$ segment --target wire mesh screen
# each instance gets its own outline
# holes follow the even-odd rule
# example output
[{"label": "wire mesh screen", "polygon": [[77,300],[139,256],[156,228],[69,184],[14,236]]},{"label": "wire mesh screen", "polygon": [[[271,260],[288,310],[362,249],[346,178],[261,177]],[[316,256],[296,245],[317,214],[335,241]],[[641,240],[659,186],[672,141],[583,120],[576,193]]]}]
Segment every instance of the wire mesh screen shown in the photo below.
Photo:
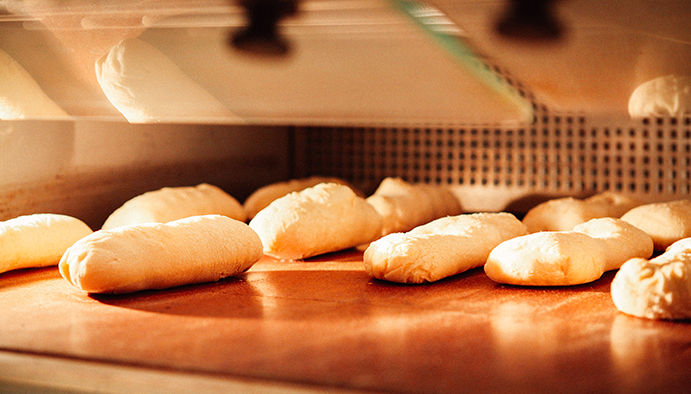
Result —
[{"label": "wire mesh screen", "polygon": [[474,210],[501,210],[513,200],[533,196],[584,196],[606,190],[628,193],[647,201],[667,200],[687,197],[691,190],[691,117],[667,118],[647,118],[636,121],[604,122],[580,116],[539,115],[533,124],[519,127],[470,126],[466,127],[360,128],[303,128],[296,130],[296,176],[324,174],[338,176],[353,182],[367,192],[372,192],[383,178],[390,176],[403,178],[408,181],[451,185],[461,195],[470,190],[474,191],[474,201],[465,206]]}]

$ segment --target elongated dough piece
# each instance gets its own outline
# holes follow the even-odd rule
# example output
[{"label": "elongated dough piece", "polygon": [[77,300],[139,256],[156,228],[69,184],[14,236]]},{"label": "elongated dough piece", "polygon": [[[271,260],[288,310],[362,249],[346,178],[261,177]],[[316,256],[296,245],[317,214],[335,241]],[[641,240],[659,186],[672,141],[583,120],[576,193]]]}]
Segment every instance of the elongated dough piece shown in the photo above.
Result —
[{"label": "elongated dough piece", "polygon": [[570,197],[549,200],[534,207],[522,218],[530,233],[542,231],[570,231],[577,225],[595,218],[611,217],[618,218],[631,209],[641,204],[638,200],[622,194],[611,192],[603,192],[582,200]]},{"label": "elongated dough piece", "polygon": [[674,201],[646,204],[633,209],[623,215],[621,219],[630,223],[644,231],[650,235],[654,242],[655,250],[660,251],[664,251],[672,244],[677,241],[691,236],[691,200],[678,200]]},{"label": "elongated dough piece", "polygon": [[576,226],[572,231],[549,231],[534,233],[501,243],[490,254],[484,268],[487,275],[496,282],[515,285],[534,286],[564,286],[588,283],[600,278],[604,272],[618,268],[627,260],[634,257],[650,257],[653,252],[652,239],[641,230],[622,220],[614,218],[597,218]]},{"label": "elongated dough piece", "polygon": [[17,269],[51,266],[57,265],[65,250],[78,240],[92,233],[91,229],[79,219],[65,215],[44,213],[17,217],[0,223],[0,273]]},{"label": "elongated dough piece", "polygon": [[285,182],[279,182],[267,185],[260,188],[255,191],[247,198],[243,204],[249,220],[252,219],[258,212],[268,206],[271,202],[292,192],[299,191],[312,187],[320,183],[333,183],[342,184],[351,187],[359,196],[361,193],[345,181],[341,179],[333,177],[314,176],[307,178],[290,180]]},{"label": "elongated dough piece", "polygon": [[236,121],[241,119],[200,85],[188,76],[169,58],[153,46],[137,38],[125,38],[105,55],[97,60],[95,64],[96,77],[108,100],[132,123],[181,122]]},{"label": "elongated dough piece", "polygon": [[383,218],[382,235],[398,232],[405,232],[436,219],[446,216],[459,215],[462,210],[459,202],[450,190],[446,187],[423,184],[415,184],[409,183],[399,178],[389,178],[383,180],[377,189],[367,200]]},{"label": "elongated dough piece", "polygon": [[527,234],[525,226],[510,213],[478,213],[444,217],[415,228],[408,233],[393,233],[385,236],[369,245],[364,254],[365,269],[368,274],[378,279],[401,283],[414,283],[433,282],[484,265],[491,250],[505,240]]},{"label": "elongated dough piece", "polygon": [[71,118],[68,114],[47,96],[31,75],[5,51],[0,50],[0,120],[35,119],[51,119],[58,120]]},{"label": "elongated dough piece", "polygon": [[382,219],[372,206],[347,186],[333,183],[321,183],[313,187],[289,194],[274,201],[254,217],[249,224],[259,235],[262,241],[265,254],[284,259],[300,259],[349,248],[370,242],[379,237],[381,233]]},{"label": "elongated dough piece", "polygon": [[67,250],[60,261],[59,268],[61,275],[71,283],[82,290],[92,293],[126,293],[149,289],[160,289],[189,284],[215,281],[244,272],[262,257],[262,245],[258,235],[243,222],[220,215],[204,215],[191,217],[167,223],[148,223],[125,226],[110,230],[98,231],[78,241]]},{"label": "elongated dough piece", "polygon": [[246,221],[246,215],[243,207],[237,200],[216,186],[205,184],[201,184],[193,187],[168,187],[142,194],[133,198],[114,211],[106,220],[101,229],[107,230],[126,225],[152,222],[163,223],[192,216],[215,214],[223,215],[241,221]]},{"label": "elongated dough piece", "polygon": [[664,253],[650,260],[642,258],[635,258],[624,263],[613,279],[611,287],[612,300],[619,311],[631,315],[651,319],[691,319],[691,238],[685,238],[674,243],[668,247]]}]

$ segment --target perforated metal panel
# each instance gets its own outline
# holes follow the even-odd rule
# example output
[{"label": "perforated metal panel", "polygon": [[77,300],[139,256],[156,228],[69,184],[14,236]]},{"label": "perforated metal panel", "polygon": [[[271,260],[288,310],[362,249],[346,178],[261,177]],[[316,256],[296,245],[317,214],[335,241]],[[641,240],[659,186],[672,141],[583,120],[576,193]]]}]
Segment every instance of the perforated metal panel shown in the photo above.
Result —
[{"label": "perforated metal panel", "polygon": [[480,126],[459,127],[371,128],[302,128],[296,131],[296,176],[323,174],[340,176],[360,186],[367,192],[372,192],[383,178],[389,176],[401,177],[409,181],[451,185],[461,198],[466,210],[475,211],[513,210],[524,211],[539,201],[558,196],[583,196],[607,190],[629,193],[645,201],[657,201],[688,197],[691,191],[691,117],[648,119],[633,121],[609,122],[579,116],[546,114],[538,116],[532,125],[516,128]]}]

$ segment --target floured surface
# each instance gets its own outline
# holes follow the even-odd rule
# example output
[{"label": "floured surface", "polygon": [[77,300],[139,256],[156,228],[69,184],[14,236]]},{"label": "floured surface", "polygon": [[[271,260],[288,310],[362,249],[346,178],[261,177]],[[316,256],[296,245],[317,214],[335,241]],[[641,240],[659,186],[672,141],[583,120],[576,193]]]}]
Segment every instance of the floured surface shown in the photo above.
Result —
[{"label": "floured surface", "polygon": [[[61,278],[56,268],[25,270],[0,275],[0,351],[18,352],[97,362],[101,365],[125,365],[143,369],[162,369],[181,374],[211,374],[218,377],[245,378],[306,384],[315,387],[331,387],[392,392],[532,392],[553,392],[555,388],[568,388],[568,392],[595,392],[605,388],[617,392],[682,392],[688,387],[691,356],[684,350],[691,346],[691,326],[684,323],[651,322],[618,313],[609,296],[611,272],[592,284],[567,288],[518,288],[494,284],[479,268],[429,285],[397,285],[369,279],[362,267],[362,253],[352,250],[289,264],[265,257],[243,275],[213,283],[115,296],[88,296]],[[113,388],[120,382],[111,380],[103,383]]]}]

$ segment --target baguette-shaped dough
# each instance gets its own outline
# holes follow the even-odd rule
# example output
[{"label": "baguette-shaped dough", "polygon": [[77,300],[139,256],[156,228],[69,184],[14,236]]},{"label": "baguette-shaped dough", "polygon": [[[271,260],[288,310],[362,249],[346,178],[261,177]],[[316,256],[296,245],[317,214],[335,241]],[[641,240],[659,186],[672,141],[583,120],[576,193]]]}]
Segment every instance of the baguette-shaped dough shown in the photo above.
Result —
[{"label": "baguette-shaped dough", "polygon": [[616,218],[597,218],[576,226],[572,231],[549,231],[534,233],[504,242],[496,247],[490,254],[484,268],[487,275],[496,282],[515,285],[536,286],[565,286],[583,284],[599,279],[604,272],[618,268],[627,260],[634,257],[650,257],[653,252],[653,242],[647,234],[628,223]]},{"label": "baguette-shaped dough", "polygon": [[631,315],[651,319],[691,319],[691,238],[685,238],[670,245],[664,253],[650,260],[642,258],[635,258],[624,263],[613,279],[611,287],[612,300],[619,311]]},{"label": "baguette-shaped dough", "polygon": [[443,186],[409,183],[399,178],[385,178],[374,193],[366,201],[371,204],[383,218],[382,235],[398,232],[405,232],[436,219],[446,216],[459,215],[462,210],[459,202],[450,190]]},{"label": "baguette-shaped dough", "polygon": [[321,183],[316,186],[292,193],[275,200],[252,219],[249,224],[259,235],[262,241],[265,254],[284,259],[295,260],[346,249],[370,242],[378,238],[381,233],[382,219],[372,206],[347,186],[333,183]]},{"label": "baguette-shaped dough", "polygon": [[166,187],[155,191],[151,191],[135,197],[125,203],[111,214],[101,228],[107,230],[126,225],[154,222],[155,223],[163,223],[188,217],[211,214],[223,215],[241,221],[246,221],[246,215],[243,207],[237,200],[216,186],[205,184],[201,184],[193,187]]},{"label": "baguette-shaped dough", "polygon": [[5,51],[0,50],[0,120],[35,119],[71,119],[68,114],[47,96],[31,75]]},{"label": "baguette-shaped dough", "polygon": [[415,228],[408,233],[393,233],[385,236],[369,245],[364,254],[365,269],[368,274],[378,279],[401,283],[414,283],[433,282],[484,265],[491,250],[502,242],[515,237],[528,234],[525,226],[510,213],[477,213],[445,217]]},{"label": "baguette-shaped dough", "polygon": [[149,289],[160,289],[189,284],[209,282],[244,272],[262,257],[262,245],[258,235],[243,222],[220,215],[206,215],[190,217],[167,223],[148,223],[119,227],[115,229],[98,231],[78,241],[66,251],[59,263],[59,269],[62,276],[81,290],[92,293],[126,293]]},{"label": "baguette-shaped dough", "polygon": [[17,269],[51,266],[57,265],[65,250],[80,239],[92,233],[91,229],[79,219],[66,215],[44,213],[17,217],[0,223],[0,273]]},{"label": "baguette-shaped dough", "polygon": [[260,188],[253,192],[244,202],[244,206],[248,219],[252,219],[258,212],[268,206],[271,202],[292,192],[300,191],[316,185],[320,183],[333,183],[342,184],[351,187],[356,193],[361,194],[345,181],[340,178],[317,176],[307,178],[290,180],[285,182],[279,182],[267,185]]},{"label": "baguette-shaped dough", "polygon": [[185,74],[173,61],[153,46],[137,38],[126,38],[116,45],[105,55],[96,61],[95,66],[97,80],[109,101],[132,123],[214,121],[218,122],[232,120],[236,121],[240,119],[204,88]]},{"label": "baguette-shaped dough", "polygon": [[622,219],[630,223],[644,231],[650,235],[654,242],[655,250],[660,251],[664,251],[672,244],[677,241],[691,236],[691,200],[677,200],[668,202],[654,203],[644,205],[634,208],[622,216]]},{"label": "baguette-shaped dough", "polygon": [[631,209],[641,204],[638,200],[626,195],[607,191],[582,200],[570,197],[554,199],[540,204],[529,210],[523,219],[523,223],[527,226],[529,232],[533,233],[541,231],[570,231],[577,225],[595,218],[611,217],[618,218]]}]

